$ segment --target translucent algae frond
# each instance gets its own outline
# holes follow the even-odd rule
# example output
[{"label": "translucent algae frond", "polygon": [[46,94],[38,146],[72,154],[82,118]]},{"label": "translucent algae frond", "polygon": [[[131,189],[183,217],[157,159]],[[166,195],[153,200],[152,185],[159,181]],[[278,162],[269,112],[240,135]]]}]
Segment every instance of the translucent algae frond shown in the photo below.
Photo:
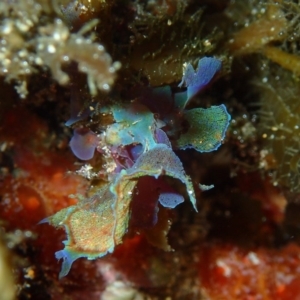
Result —
[{"label": "translucent algae frond", "polygon": [[72,139],[71,138],[70,145],[71,149],[75,156],[82,160],[87,160],[91,159],[94,155],[95,150],[99,142],[99,139],[95,133],[86,128],[79,128],[74,130],[74,133]]},{"label": "translucent algae frond", "polygon": [[188,194],[193,205],[197,212],[196,201],[193,186],[189,176],[186,175],[181,162],[172,150],[167,145],[163,144],[158,144],[156,147],[141,155],[133,167],[127,171],[127,174],[139,174],[139,176],[153,176],[157,178],[161,175],[166,175],[178,179],[185,184]]},{"label": "translucent algae frond", "polygon": [[208,85],[217,72],[221,69],[221,62],[217,59],[209,57],[205,57],[200,59],[198,63],[198,68],[196,72],[193,67],[189,62],[186,67],[182,80],[178,87],[181,87],[184,83],[187,87],[187,96],[186,103],[187,102],[198,93],[207,85]]},{"label": "translucent algae frond", "polygon": [[141,104],[137,103],[133,103],[126,107],[114,106],[111,108],[114,118],[116,122],[108,127],[106,131],[106,140],[107,144],[116,146],[133,144],[134,143],[139,143],[143,145],[145,150],[154,147],[156,143],[153,136],[155,120],[153,115],[147,107]]}]

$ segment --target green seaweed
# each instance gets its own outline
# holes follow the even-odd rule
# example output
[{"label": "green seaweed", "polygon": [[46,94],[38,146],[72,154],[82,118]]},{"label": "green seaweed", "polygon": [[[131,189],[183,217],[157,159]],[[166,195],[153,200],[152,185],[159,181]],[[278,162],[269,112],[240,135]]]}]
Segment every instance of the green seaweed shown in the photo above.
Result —
[{"label": "green seaweed", "polygon": [[163,144],[158,144],[152,149],[140,156],[132,168],[127,170],[123,170],[114,178],[114,182],[103,187],[92,197],[82,200],[76,205],[64,209],[60,211],[53,216],[48,218],[48,222],[54,226],[59,227],[64,226],[68,237],[67,241],[64,241],[65,247],[63,250],[56,252],[57,259],[63,258],[63,263],[60,278],[67,275],[73,262],[80,257],[85,257],[89,259],[95,259],[113,251],[115,246],[121,243],[123,237],[127,231],[130,214],[130,203],[132,199],[133,190],[139,178],[143,176],[152,176],[157,178],[161,175],[168,176],[178,179],[186,185],[188,195],[193,206],[197,212],[195,194],[190,177],[186,175],[180,160],[169,147]]},{"label": "green seaweed", "polygon": [[184,119],[189,122],[189,127],[186,133],[182,134],[177,141],[177,147],[181,149],[193,148],[200,152],[210,152],[218,149],[222,142],[225,137],[226,131],[228,127],[231,117],[228,113],[224,104],[219,106],[213,106],[207,109],[199,108],[184,111],[183,113]]},{"label": "green seaweed", "polygon": [[[214,106],[207,109],[197,108],[190,110],[183,110],[186,103],[192,96],[188,97],[188,93],[192,91],[194,95],[206,86],[219,68],[220,62],[212,58],[206,58],[201,62],[208,62],[205,68],[199,68],[196,74],[190,64],[190,72],[184,75],[183,80],[191,89],[186,92],[180,93],[178,97],[174,96],[169,86],[156,88],[151,91],[151,97],[148,97],[149,106],[155,111],[152,111],[145,105],[135,101],[127,105],[120,105],[106,106],[101,109],[102,113],[112,113],[115,123],[108,125],[95,146],[98,151],[101,146],[107,163],[107,170],[109,182],[97,190],[91,197],[81,200],[78,204],[62,210],[46,220],[51,224],[57,227],[64,227],[67,234],[67,239],[63,250],[56,252],[56,257],[63,260],[60,277],[67,275],[74,261],[81,257],[92,259],[104,256],[108,253],[113,252],[116,245],[121,244],[128,229],[131,212],[131,203],[134,196],[136,186],[140,178],[154,177],[162,179],[167,176],[178,180],[185,185],[188,197],[194,208],[197,212],[195,192],[191,178],[187,175],[180,160],[174,153],[163,124],[168,123],[168,119],[173,120],[167,126],[173,125],[175,131],[181,132],[180,138],[173,140],[174,146],[180,149],[192,148],[201,152],[209,152],[215,150],[221,145],[231,118],[224,105]],[[173,208],[183,201],[183,197],[175,192],[164,194],[157,194],[156,206],[166,196],[168,208]],[[182,132],[181,123],[184,119],[190,124],[186,132]],[[143,150],[133,155],[134,150],[141,145]],[[200,189],[205,190],[212,187],[199,184]],[[140,212],[147,214],[154,214],[154,210]],[[130,160],[128,164],[122,163],[125,159]],[[161,113],[155,113],[156,109]],[[217,67],[212,63],[216,63]]]}]

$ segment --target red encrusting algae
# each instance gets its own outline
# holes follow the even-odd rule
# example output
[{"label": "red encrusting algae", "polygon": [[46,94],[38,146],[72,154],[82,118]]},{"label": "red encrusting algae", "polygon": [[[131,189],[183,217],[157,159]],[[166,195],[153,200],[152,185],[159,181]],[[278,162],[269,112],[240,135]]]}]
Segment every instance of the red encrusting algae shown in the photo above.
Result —
[{"label": "red encrusting algae", "polygon": [[251,300],[258,299],[271,300],[275,299],[282,300],[291,300],[300,299],[300,247],[295,244],[291,244],[280,249],[270,249],[262,247],[245,249],[236,245],[220,243],[212,243],[203,245],[200,251],[199,275],[201,284],[208,299],[240,299]]}]

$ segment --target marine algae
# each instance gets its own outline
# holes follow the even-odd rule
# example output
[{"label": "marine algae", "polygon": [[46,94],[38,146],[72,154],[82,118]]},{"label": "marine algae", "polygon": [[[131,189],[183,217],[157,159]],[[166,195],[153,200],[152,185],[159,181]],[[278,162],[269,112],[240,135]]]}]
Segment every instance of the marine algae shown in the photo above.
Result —
[{"label": "marine algae", "polygon": [[[66,248],[56,253],[56,257],[64,259],[60,277],[67,275],[74,260],[80,257],[95,259],[113,251],[116,246],[122,243],[123,237],[128,230],[131,209],[130,206],[139,178],[153,177],[157,180],[153,183],[156,188],[152,191],[160,190],[154,203],[148,207],[144,206],[144,210],[138,213],[150,215],[154,226],[157,221],[158,203],[164,207],[173,208],[183,202],[183,197],[170,187],[164,181],[163,177],[175,178],[185,185],[186,192],[195,210],[197,211],[195,191],[191,178],[185,173],[182,163],[172,150],[172,145],[163,129],[165,128],[164,115],[155,115],[143,104],[134,101],[128,105],[115,105],[104,107],[101,111],[106,113],[111,112],[115,123],[106,126],[106,130],[98,136],[98,145],[92,143],[84,137],[88,134],[92,136],[92,140],[97,142],[96,135],[87,129],[75,129],[75,134],[71,141],[71,147],[75,155],[82,159],[91,159],[96,147],[100,152],[106,149],[104,159],[114,159],[115,165],[107,175],[108,182],[88,198],[81,200],[77,205],[66,208],[45,220],[56,227],[64,227],[67,233],[68,240],[64,242]],[[178,139],[176,147],[184,149],[192,146],[196,150],[202,152],[214,151],[221,145],[231,118],[224,105],[216,106],[206,109],[197,108],[190,110],[180,110],[174,105],[172,110],[168,114],[172,120],[172,115],[182,117],[190,122],[190,129]],[[209,82],[220,67],[221,62],[214,58],[207,58],[200,59],[197,73],[190,67],[182,77],[187,86],[184,103],[197,94]],[[162,90],[170,100],[172,96],[169,89]],[[207,189],[205,185],[199,185],[199,188]],[[189,88],[193,89],[192,95],[189,92]],[[205,62],[205,69],[201,62]],[[202,78],[207,78],[203,82]],[[154,97],[153,101],[158,101]],[[83,135],[79,135],[82,130]]]}]

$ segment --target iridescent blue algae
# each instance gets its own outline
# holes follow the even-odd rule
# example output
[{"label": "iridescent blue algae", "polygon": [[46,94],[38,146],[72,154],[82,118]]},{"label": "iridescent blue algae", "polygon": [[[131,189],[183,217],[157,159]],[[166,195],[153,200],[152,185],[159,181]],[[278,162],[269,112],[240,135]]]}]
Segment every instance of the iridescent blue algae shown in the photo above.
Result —
[{"label": "iridescent blue algae", "polygon": [[173,193],[167,192],[169,193],[161,193],[158,200],[162,206],[170,208],[174,208],[178,205],[184,202],[184,200],[183,196],[177,193]]},{"label": "iridescent blue algae", "polygon": [[187,65],[181,82],[178,87],[182,87],[183,84],[185,84],[187,88],[187,96],[186,103],[182,106],[185,107],[187,102],[204,88],[208,85],[215,75],[221,68],[221,61],[217,59],[210,57],[205,57],[199,60],[198,65],[197,71],[195,71],[193,67],[189,62]]},{"label": "iridescent blue algae", "polygon": [[[192,148],[200,152],[208,152],[216,150],[221,144],[224,138],[231,118],[224,105],[214,106],[207,109],[199,108],[185,110],[187,103],[198,93],[209,84],[211,80],[220,69],[222,63],[214,58],[204,58],[200,60],[197,71],[188,63],[180,86],[186,84],[187,91],[174,94],[169,86],[151,89],[147,95],[127,105],[115,105],[103,107],[102,112],[111,113],[115,122],[104,129],[99,138],[88,129],[75,129],[70,145],[75,155],[81,159],[90,159],[101,144],[103,156],[107,166],[116,165],[106,169],[108,182],[100,188],[90,197],[80,200],[78,204],[62,210],[46,220],[55,227],[64,227],[67,234],[67,240],[63,242],[65,246],[63,250],[56,252],[56,259],[63,259],[60,278],[67,275],[74,261],[79,258],[95,259],[114,251],[115,246],[122,244],[124,234],[129,230],[130,218],[134,218],[131,214],[132,200],[136,199],[135,207],[144,209],[137,212],[142,216],[136,218],[133,226],[154,226],[158,217],[159,205],[172,209],[184,201],[184,197],[178,193],[165,179],[170,177],[180,181],[186,187],[186,193],[196,212],[197,210],[196,199],[192,179],[187,175],[179,158],[174,153],[173,149],[183,149]],[[144,199],[138,199],[137,187],[144,191],[152,202],[142,206]],[[207,190],[213,186],[198,185],[200,189]],[[182,126],[183,121],[189,125],[183,133]],[[149,185],[153,189],[148,192]]]},{"label": "iridescent blue algae", "polygon": [[116,122],[108,127],[106,131],[106,140],[107,144],[116,146],[133,144],[135,143],[143,145],[144,151],[154,147],[156,143],[154,139],[155,120],[153,115],[146,106],[138,103],[133,103],[125,107],[117,106],[113,106],[111,109],[114,118]]}]

